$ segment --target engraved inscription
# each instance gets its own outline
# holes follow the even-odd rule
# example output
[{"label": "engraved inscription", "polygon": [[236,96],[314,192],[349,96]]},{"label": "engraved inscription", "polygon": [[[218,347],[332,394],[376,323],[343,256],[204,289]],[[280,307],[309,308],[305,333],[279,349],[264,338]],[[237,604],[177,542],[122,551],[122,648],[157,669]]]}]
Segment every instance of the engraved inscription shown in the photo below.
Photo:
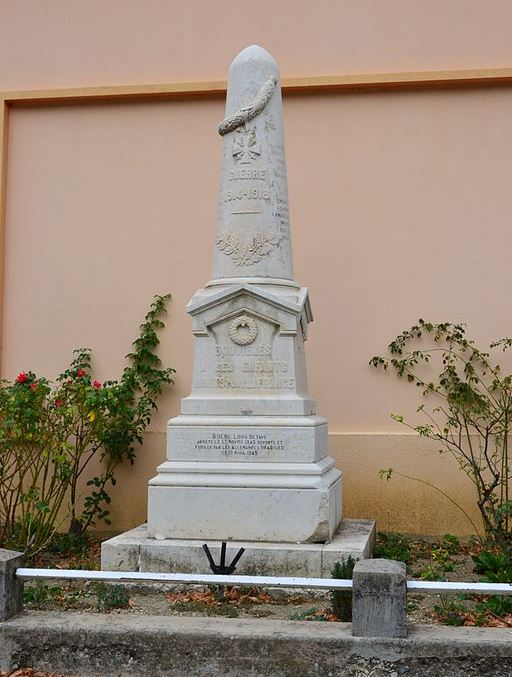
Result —
[{"label": "engraved inscription", "polygon": [[231,373],[225,373],[215,377],[198,376],[195,382],[196,387],[201,388],[230,389],[293,389],[295,385],[295,381],[292,377],[276,375],[270,376],[259,376],[251,374],[246,374],[235,375]]},{"label": "engraved inscription", "polygon": [[240,368],[242,372],[262,373],[287,372],[288,368],[288,364],[284,361],[280,361],[265,359],[259,360],[250,360],[242,362]]},{"label": "engraved inscription", "polygon": [[267,180],[267,170],[263,169],[253,168],[235,168],[230,171],[229,176],[229,181],[244,180]]},{"label": "engraved inscription", "polygon": [[281,439],[270,439],[266,433],[214,433],[209,437],[200,439],[195,443],[195,451],[212,452],[219,452],[226,456],[249,456],[270,455],[274,452],[285,452],[285,442]]},{"label": "engraved inscription", "polygon": [[231,188],[226,191],[224,202],[229,202],[241,200],[260,200],[269,201],[270,197],[270,193],[267,189],[259,188],[241,188],[231,189]]},{"label": "engraved inscription", "polygon": [[262,344],[261,345],[253,346],[245,349],[234,346],[216,346],[216,355],[220,357],[233,356],[243,356],[247,357],[254,356],[271,356],[272,352],[272,345]]}]

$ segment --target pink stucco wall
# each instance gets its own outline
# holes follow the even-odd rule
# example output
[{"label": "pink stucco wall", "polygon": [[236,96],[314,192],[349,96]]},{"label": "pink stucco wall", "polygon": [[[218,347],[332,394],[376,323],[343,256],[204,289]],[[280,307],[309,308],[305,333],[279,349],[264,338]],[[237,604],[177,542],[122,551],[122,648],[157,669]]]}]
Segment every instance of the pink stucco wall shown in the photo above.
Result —
[{"label": "pink stucco wall", "polygon": [[166,0],[2,0],[0,7],[0,89],[7,89],[212,79],[224,78],[229,60],[244,46],[254,42],[262,44],[278,58],[285,76],[343,73],[428,70],[510,66],[510,3],[506,0],[388,0],[266,0],[242,4],[233,0],[191,0],[187,2]]},{"label": "pink stucco wall", "polygon": [[[344,93],[285,97],[284,113],[296,279],[311,290],[315,320],[307,347],[310,387],[330,425],[332,450],[347,475],[345,503],[347,514],[380,518],[388,529],[464,531],[467,527],[447,508],[441,528],[434,493],[417,494],[413,484],[397,485],[395,496],[377,480],[377,469],[395,464],[452,488],[469,506],[472,500],[459,473],[410,437],[405,444],[388,413],[415,411],[416,393],[367,367],[368,357],[384,350],[390,338],[417,319],[466,321],[477,339],[487,341],[511,332],[505,294],[512,282],[510,259],[512,206],[508,181],[512,172],[511,87],[406,92]],[[149,103],[13,108],[10,125],[6,232],[5,315],[3,373],[8,377],[29,368],[52,376],[65,367],[75,346],[93,347],[99,379],[117,376],[153,293],[174,293],[161,351],[164,361],[178,369],[176,388],[162,399],[145,452],[134,469],[123,471],[115,525],[123,529],[144,519],[146,482],[165,453],[165,424],[189,390],[193,342],[184,306],[194,291],[209,279],[221,141],[214,130],[224,111],[221,98]],[[508,36],[512,10],[510,2],[458,1],[259,2],[245,8],[234,2],[101,1],[14,0],[0,3],[0,90],[222,79],[233,56],[251,41],[264,45],[280,62],[283,76],[495,67],[512,66],[512,44]],[[124,502],[127,488],[134,500]]]}]

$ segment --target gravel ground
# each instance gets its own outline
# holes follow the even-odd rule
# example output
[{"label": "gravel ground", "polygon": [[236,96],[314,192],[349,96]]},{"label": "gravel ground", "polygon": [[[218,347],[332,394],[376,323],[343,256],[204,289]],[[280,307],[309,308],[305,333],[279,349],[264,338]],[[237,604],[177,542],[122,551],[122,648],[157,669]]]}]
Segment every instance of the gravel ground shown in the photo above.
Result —
[{"label": "gravel ground", "polygon": [[[114,614],[132,614],[194,616],[212,615],[287,620],[291,619],[302,620],[306,619],[336,621],[330,610],[330,593],[294,591],[249,589],[234,589],[226,592],[223,600],[219,591],[212,592],[206,587],[191,587],[164,585],[156,583],[143,585],[126,583],[122,585],[100,584],[89,582],[57,581],[44,584],[33,582],[26,583],[26,608],[42,610],[69,609],[91,613],[107,611]],[[434,607],[442,601],[439,595],[410,594],[407,613],[411,623],[439,623]],[[472,559],[467,555],[453,556],[454,570],[443,575],[444,580],[478,581],[478,577],[473,572]],[[409,576],[415,577],[431,564],[431,560],[418,558],[409,568]],[[110,608],[118,602],[121,608]],[[455,599],[456,595],[442,597]]]},{"label": "gravel ground", "polygon": [[[30,582],[26,584],[25,605],[27,609],[50,610],[70,609],[81,612],[109,612],[113,614],[132,614],[198,616],[216,615],[221,616],[258,618],[263,619],[337,621],[331,610],[329,593],[321,592],[245,589],[235,588],[225,591],[223,599],[220,592],[194,586],[189,588],[158,584],[108,584],[52,581],[45,583]],[[478,581],[479,577],[473,572],[472,555],[477,547],[474,543],[464,544],[444,540],[410,539],[400,536],[380,534],[377,555],[396,559],[403,555],[408,561],[408,577],[429,580]],[[458,601],[457,595],[410,594],[408,598],[408,615],[410,623],[423,624],[438,624],[442,622],[436,611],[437,606]],[[81,555],[70,555],[45,553],[33,565],[45,567],[99,569],[100,539],[92,539]],[[512,619],[500,622],[490,616],[486,625],[509,626]],[[480,598],[464,599],[464,605],[470,610],[479,602]]]}]

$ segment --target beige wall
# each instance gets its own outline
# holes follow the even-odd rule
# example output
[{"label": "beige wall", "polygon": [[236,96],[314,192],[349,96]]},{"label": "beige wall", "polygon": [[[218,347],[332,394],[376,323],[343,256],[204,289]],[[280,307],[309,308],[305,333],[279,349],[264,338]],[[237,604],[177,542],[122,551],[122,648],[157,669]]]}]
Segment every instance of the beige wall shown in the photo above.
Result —
[{"label": "beige wall", "polygon": [[511,67],[510,0],[329,0],[260,0],[242,5],[234,0],[107,0],[3,0],[0,4],[0,89],[6,89],[211,79],[225,78],[227,64],[242,47],[253,42],[263,45],[277,57],[284,76],[314,75],[320,73],[354,73],[471,68]]},{"label": "beige wall", "polygon": [[[511,88],[286,95],[284,110],[296,279],[310,288],[315,318],[307,348],[310,389],[331,426],[331,450],[345,474],[345,512],[351,516],[378,517],[381,527],[413,532],[468,531],[467,523],[448,502],[426,487],[405,480],[379,481],[377,469],[390,466],[439,484],[469,507],[473,499],[455,465],[391,422],[389,412],[415,412],[417,391],[367,367],[368,359],[419,317],[467,322],[474,336],[484,342],[511,332],[504,296],[512,281],[509,259],[511,211],[509,180],[512,171]],[[160,401],[160,411],[134,468],[124,468],[114,508],[115,526],[124,529],[145,519],[146,482],[165,455],[165,421],[179,411],[179,399],[189,393],[193,341],[184,307],[194,290],[209,280],[220,150],[216,127],[224,112],[221,98],[162,102],[13,108],[10,123],[6,231],[5,317],[3,371],[7,378],[26,368],[53,376],[66,365],[75,346],[92,346],[99,379],[116,377],[153,293],[173,292],[161,353],[164,361],[178,369],[176,387]],[[512,44],[509,39],[511,3],[462,0],[447,2],[263,2],[242,12],[236,2],[68,2],[38,0],[0,3],[0,89],[224,79],[230,59],[246,44],[257,41],[276,55],[285,76],[512,66]]]}]

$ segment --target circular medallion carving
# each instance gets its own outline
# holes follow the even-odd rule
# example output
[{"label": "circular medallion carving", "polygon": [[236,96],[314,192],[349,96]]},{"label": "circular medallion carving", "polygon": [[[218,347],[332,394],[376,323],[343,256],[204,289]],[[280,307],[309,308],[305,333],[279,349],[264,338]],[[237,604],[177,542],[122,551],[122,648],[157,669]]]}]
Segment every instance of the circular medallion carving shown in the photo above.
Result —
[{"label": "circular medallion carving", "polygon": [[229,336],[234,343],[241,346],[249,345],[256,339],[258,332],[257,324],[254,319],[249,316],[244,314],[236,318],[230,323]]}]

